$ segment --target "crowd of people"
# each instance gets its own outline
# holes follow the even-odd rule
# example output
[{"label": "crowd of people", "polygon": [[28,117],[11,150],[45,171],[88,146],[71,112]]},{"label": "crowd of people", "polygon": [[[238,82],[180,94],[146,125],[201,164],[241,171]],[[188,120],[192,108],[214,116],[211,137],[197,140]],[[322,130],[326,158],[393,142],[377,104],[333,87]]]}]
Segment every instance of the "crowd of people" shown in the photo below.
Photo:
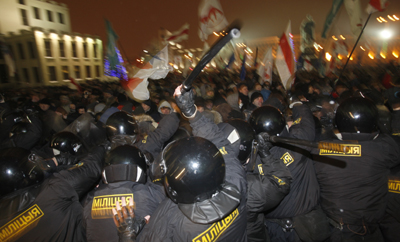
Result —
[{"label": "crowd of people", "polygon": [[45,86],[38,88],[18,88],[1,90],[0,105],[0,241],[276,241],[397,241],[400,221],[400,68],[395,62],[385,66],[373,67],[350,66],[339,76],[332,74],[323,78],[318,72],[298,70],[291,88],[287,91],[276,74],[270,82],[263,82],[254,70],[248,70],[245,80],[241,80],[239,73],[229,70],[201,73],[194,81],[190,90],[184,90],[181,85],[185,79],[180,73],[170,73],[165,79],[149,81],[150,100],[141,101],[133,99],[124,88],[124,80],[117,82],[102,82],[98,80],[89,80],[80,83],[81,90],[73,89],[66,86]]}]

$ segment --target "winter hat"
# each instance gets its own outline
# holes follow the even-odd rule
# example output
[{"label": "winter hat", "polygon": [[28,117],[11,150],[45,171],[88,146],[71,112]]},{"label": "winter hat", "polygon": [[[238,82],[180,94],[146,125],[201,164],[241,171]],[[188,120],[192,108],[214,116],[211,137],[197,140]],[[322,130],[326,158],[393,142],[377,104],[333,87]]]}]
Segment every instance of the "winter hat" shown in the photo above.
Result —
[{"label": "winter hat", "polygon": [[251,103],[256,99],[260,97],[264,98],[263,97],[263,95],[259,92],[254,92],[251,96]]}]

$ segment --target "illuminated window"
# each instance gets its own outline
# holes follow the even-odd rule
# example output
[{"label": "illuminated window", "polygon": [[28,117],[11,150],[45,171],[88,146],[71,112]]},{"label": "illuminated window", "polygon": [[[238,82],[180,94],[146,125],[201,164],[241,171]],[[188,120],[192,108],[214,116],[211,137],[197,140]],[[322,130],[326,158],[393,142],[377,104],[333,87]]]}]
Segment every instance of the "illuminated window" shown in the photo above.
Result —
[{"label": "illuminated window", "polygon": [[27,11],[24,9],[20,9],[22,20],[23,25],[28,26],[29,26],[28,22]]},{"label": "illuminated window", "polygon": [[29,73],[27,68],[23,68],[23,73],[25,81],[29,83],[30,82],[30,78]]},{"label": "illuminated window", "polygon": [[60,41],[59,43],[60,57],[66,57],[65,54],[65,46],[63,41]]},{"label": "illuminated window", "polygon": [[86,78],[91,78],[91,66],[87,66],[85,67],[86,69]]},{"label": "illuminated window", "polygon": [[86,43],[83,43],[83,48],[84,58],[88,58],[87,45]]},{"label": "illuminated window", "polygon": [[48,57],[52,57],[51,47],[51,43],[50,40],[44,40],[45,46],[45,56]]},{"label": "illuminated window", "polygon": [[59,23],[64,24],[64,15],[62,13],[58,13],[58,15]]},{"label": "illuminated window", "polygon": [[63,80],[69,80],[69,70],[68,66],[62,66],[63,78]]},{"label": "illuminated window", "polygon": [[40,17],[40,12],[39,8],[35,7],[33,7],[34,15],[35,19],[40,19],[38,20],[42,19]]},{"label": "illuminated window", "polygon": [[48,68],[49,76],[49,80],[52,81],[57,81],[56,71],[56,67],[54,66],[49,66]]},{"label": "illuminated window", "polygon": [[77,79],[81,79],[81,77],[80,66],[74,66],[75,78]]},{"label": "illuminated window", "polygon": [[77,54],[76,43],[72,42],[74,43],[71,43],[72,55],[72,57],[77,58]]},{"label": "illuminated window", "polygon": [[52,11],[48,10],[47,9],[47,13],[48,21],[53,22],[53,15]]},{"label": "illuminated window", "polygon": [[94,58],[98,58],[97,45],[98,44],[93,44],[93,48]]},{"label": "illuminated window", "polygon": [[95,66],[96,76],[96,77],[100,77],[100,67],[101,66],[97,65]]},{"label": "illuminated window", "polygon": [[30,57],[31,59],[35,59],[36,58],[35,49],[34,45],[32,41],[29,41],[28,44],[29,51]]},{"label": "illuminated window", "polygon": [[23,45],[20,43],[17,44],[17,45],[20,59],[23,60],[25,59],[24,50],[23,49]]},{"label": "illuminated window", "polygon": [[36,83],[40,83],[41,82],[40,79],[39,71],[38,67],[33,67],[33,71],[35,80]]}]

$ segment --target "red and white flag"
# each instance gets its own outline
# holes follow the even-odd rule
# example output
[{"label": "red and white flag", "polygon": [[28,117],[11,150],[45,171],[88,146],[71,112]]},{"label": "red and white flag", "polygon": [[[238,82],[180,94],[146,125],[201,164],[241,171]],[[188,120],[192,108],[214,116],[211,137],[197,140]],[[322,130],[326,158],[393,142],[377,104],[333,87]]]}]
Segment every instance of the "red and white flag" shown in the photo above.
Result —
[{"label": "red and white flag", "polygon": [[350,20],[351,30],[354,36],[359,36],[362,30],[363,22],[362,24],[361,11],[361,7],[360,0],[345,0],[344,2],[346,10],[349,16]]},{"label": "red and white flag", "polygon": [[199,6],[198,12],[200,25],[199,34],[200,39],[203,41],[207,40],[208,36],[214,32],[218,32],[222,30],[229,25],[225,17],[221,6],[218,0],[202,0]]},{"label": "red and white flag", "polygon": [[283,85],[287,90],[292,83],[295,72],[295,68],[296,68],[294,52],[293,45],[291,30],[291,22],[289,21],[288,25],[285,32],[282,35],[280,39],[276,57],[275,66],[276,64],[277,69]]},{"label": "red and white flag", "polygon": [[139,70],[133,77],[129,79],[127,83],[123,85],[129,90],[135,99],[142,100],[149,100],[150,96],[148,89],[148,78],[155,80],[161,79],[166,77],[171,68],[169,64],[168,57],[168,44],[159,52],[148,62],[146,63],[144,67]]},{"label": "red and white flag", "polygon": [[260,75],[262,81],[262,85],[265,81],[266,82],[272,83],[272,75],[273,63],[272,48],[270,48],[265,55],[265,56],[258,70],[258,74]]},{"label": "red and white flag", "polygon": [[83,92],[83,90],[81,86],[76,82],[74,78],[70,77],[70,81],[75,88],[81,93]]},{"label": "red and white flag", "polygon": [[369,14],[371,14],[375,12],[379,11],[381,12],[385,10],[389,3],[387,0],[370,0],[370,1],[367,6],[366,11]]},{"label": "red and white flag", "polygon": [[188,39],[189,29],[189,24],[187,23],[185,23],[180,29],[174,32],[169,35],[166,36],[166,41],[168,41],[175,42],[175,43],[179,42],[183,40],[187,40]]}]

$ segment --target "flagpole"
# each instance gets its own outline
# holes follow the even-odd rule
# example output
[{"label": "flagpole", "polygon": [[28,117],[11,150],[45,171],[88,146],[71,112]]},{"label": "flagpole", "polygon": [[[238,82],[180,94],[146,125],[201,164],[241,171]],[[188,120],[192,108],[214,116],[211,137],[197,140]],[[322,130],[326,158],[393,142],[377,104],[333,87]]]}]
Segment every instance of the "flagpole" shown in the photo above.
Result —
[{"label": "flagpole", "polygon": [[118,38],[118,42],[123,52],[126,57],[127,62],[130,63],[128,56],[127,56],[125,51],[119,39]]},{"label": "flagpole", "polygon": [[351,57],[360,39],[367,24],[371,16],[371,15],[370,13],[361,31],[360,35],[359,35],[357,40],[345,64],[339,76],[338,80],[340,80],[344,72],[345,68],[346,68]]}]

